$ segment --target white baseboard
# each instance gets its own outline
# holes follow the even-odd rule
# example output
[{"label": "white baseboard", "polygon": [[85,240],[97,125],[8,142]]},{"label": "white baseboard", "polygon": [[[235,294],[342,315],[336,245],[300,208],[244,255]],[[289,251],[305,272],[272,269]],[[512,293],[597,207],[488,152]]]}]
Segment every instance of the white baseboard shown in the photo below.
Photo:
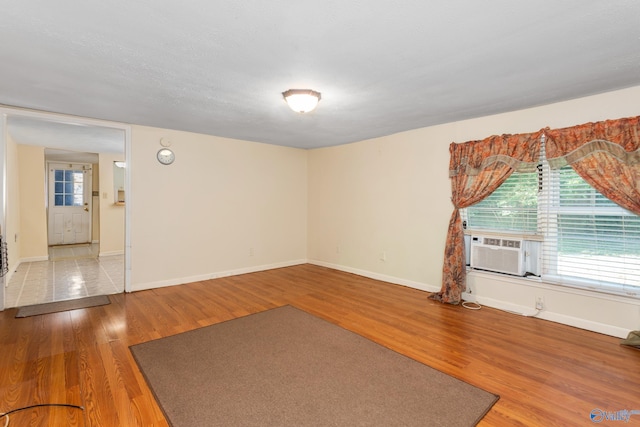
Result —
[{"label": "white baseboard", "polygon": [[18,265],[22,263],[30,262],[47,261],[49,260],[48,254],[47,256],[41,256],[24,258],[20,259]]},{"label": "white baseboard", "polygon": [[293,261],[241,268],[239,269],[229,270],[193,276],[177,278],[167,280],[137,284],[132,284],[132,291],[138,291],[177,285],[219,278],[232,276],[280,268],[303,264],[307,263],[307,260],[293,260]]},{"label": "white baseboard", "polygon": [[[462,296],[465,301],[471,301],[479,303],[479,304],[524,316],[534,316],[546,320],[616,337],[624,338],[630,333],[628,329],[553,312],[543,310],[536,314],[535,308],[531,307],[518,305],[508,302],[480,296],[473,294],[464,293]],[[374,279],[406,286],[430,292],[436,292],[440,291],[440,287],[393,277],[371,272],[315,260],[309,260],[308,263],[347,272]]]},{"label": "white baseboard", "polygon": [[100,257],[113,256],[120,255],[124,255],[124,250],[118,250],[118,251],[100,252],[98,256]]},{"label": "white baseboard", "polygon": [[624,328],[557,313],[541,310],[536,315],[536,310],[531,307],[513,304],[508,302],[480,296],[464,293],[463,300],[477,302],[478,304],[508,312],[518,315],[538,318],[603,334],[621,338],[626,338],[630,330]]},{"label": "white baseboard", "polygon": [[440,290],[440,287],[395,277],[353,268],[321,261],[313,260],[307,260],[308,263],[354,274],[377,280],[405,286],[429,292],[436,292]]},{"label": "white baseboard", "polygon": [[[287,262],[230,270],[207,274],[132,285],[132,291],[136,291],[176,285],[261,271],[308,263],[394,284],[405,286],[428,292],[440,292],[440,286],[436,286],[345,266],[314,260],[296,260]],[[480,296],[473,294],[465,293],[462,298],[467,301],[473,301],[485,306],[494,308],[512,313],[516,315],[533,316],[554,322],[616,337],[625,338],[629,331],[628,329],[543,310],[536,314],[535,308],[519,305],[508,302]]]}]

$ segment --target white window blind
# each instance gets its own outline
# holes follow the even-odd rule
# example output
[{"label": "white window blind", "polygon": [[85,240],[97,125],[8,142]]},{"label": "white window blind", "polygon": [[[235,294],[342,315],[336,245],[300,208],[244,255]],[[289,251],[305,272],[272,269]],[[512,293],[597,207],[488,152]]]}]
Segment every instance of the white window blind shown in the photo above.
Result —
[{"label": "white window blind", "polygon": [[536,233],[537,229],[538,193],[538,173],[521,173],[515,172],[495,191],[480,202],[466,209],[466,219],[468,228],[479,230],[506,231],[522,233]]},{"label": "white window blind", "polygon": [[624,209],[608,199],[586,183],[569,165],[559,170],[549,171],[546,167],[548,174],[547,185],[541,199],[540,226],[545,237],[543,245],[543,280],[551,282],[573,285],[579,285],[598,290],[640,296],[640,217]]}]

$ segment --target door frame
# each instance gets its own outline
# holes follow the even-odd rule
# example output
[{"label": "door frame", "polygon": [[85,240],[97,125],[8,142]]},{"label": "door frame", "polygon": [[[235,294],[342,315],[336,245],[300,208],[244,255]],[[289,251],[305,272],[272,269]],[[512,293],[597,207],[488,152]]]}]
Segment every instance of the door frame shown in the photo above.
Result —
[{"label": "door frame", "polygon": [[[7,238],[5,217],[6,207],[6,126],[7,119],[6,114],[0,114],[0,234]],[[5,276],[0,277],[0,311],[3,311],[5,307],[5,288],[6,290],[5,282],[7,279],[6,275]]]},{"label": "door frame", "polygon": [[[131,215],[134,198],[131,189],[132,164],[131,157],[131,126],[123,123],[92,119],[76,116],[70,116],[42,111],[21,109],[10,107],[0,106],[0,226],[3,234],[5,233],[6,223],[6,159],[7,121],[8,117],[24,117],[71,125],[107,127],[122,130],[124,134],[124,151],[127,168],[124,185],[127,196],[127,202],[124,207],[125,213],[124,278],[124,292],[132,292],[131,277]],[[5,309],[5,288],[3,284],[0,299],[0,311]],[[4,283],[4,278],[1,278],[0,283]]]}]

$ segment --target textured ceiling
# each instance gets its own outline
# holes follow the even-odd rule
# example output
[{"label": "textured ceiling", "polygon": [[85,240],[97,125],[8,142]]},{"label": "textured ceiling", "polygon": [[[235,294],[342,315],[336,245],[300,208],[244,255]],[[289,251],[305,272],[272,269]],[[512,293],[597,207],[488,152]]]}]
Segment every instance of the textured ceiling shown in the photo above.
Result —
[{"label": "textured ceiling", "polygon": [[[274,144],[304,148],[337,145],[431,125],[525,108],[632,86],[640,85],[640,0],[542,0],[523,2],[508,0],[452,0],[440,2],[400,0],[271,0],[220,1],[210,0],[109,0],[4,0],[0,17],[0,104],[114,121],[189,131]],[[280,95],[289,88],[310,88],[322,92],[322,100],[315,111],[304,116],[290,111]]]}]

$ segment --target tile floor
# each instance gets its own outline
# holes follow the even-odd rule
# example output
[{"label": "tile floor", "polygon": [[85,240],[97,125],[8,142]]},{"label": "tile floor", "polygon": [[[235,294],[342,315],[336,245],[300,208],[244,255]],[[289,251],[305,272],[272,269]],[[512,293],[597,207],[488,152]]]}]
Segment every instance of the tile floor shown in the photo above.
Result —
[{"label": "tile floor", "polygon": [[97,257],[98,245],[75,246],[50,248],[49,255],[50,261],[41,261],[21,263],[11,277],[5,292],[5,308],[18,307],[49,302],[81,298],[89,296],[119,293],[124,291],[124,255]]}]

